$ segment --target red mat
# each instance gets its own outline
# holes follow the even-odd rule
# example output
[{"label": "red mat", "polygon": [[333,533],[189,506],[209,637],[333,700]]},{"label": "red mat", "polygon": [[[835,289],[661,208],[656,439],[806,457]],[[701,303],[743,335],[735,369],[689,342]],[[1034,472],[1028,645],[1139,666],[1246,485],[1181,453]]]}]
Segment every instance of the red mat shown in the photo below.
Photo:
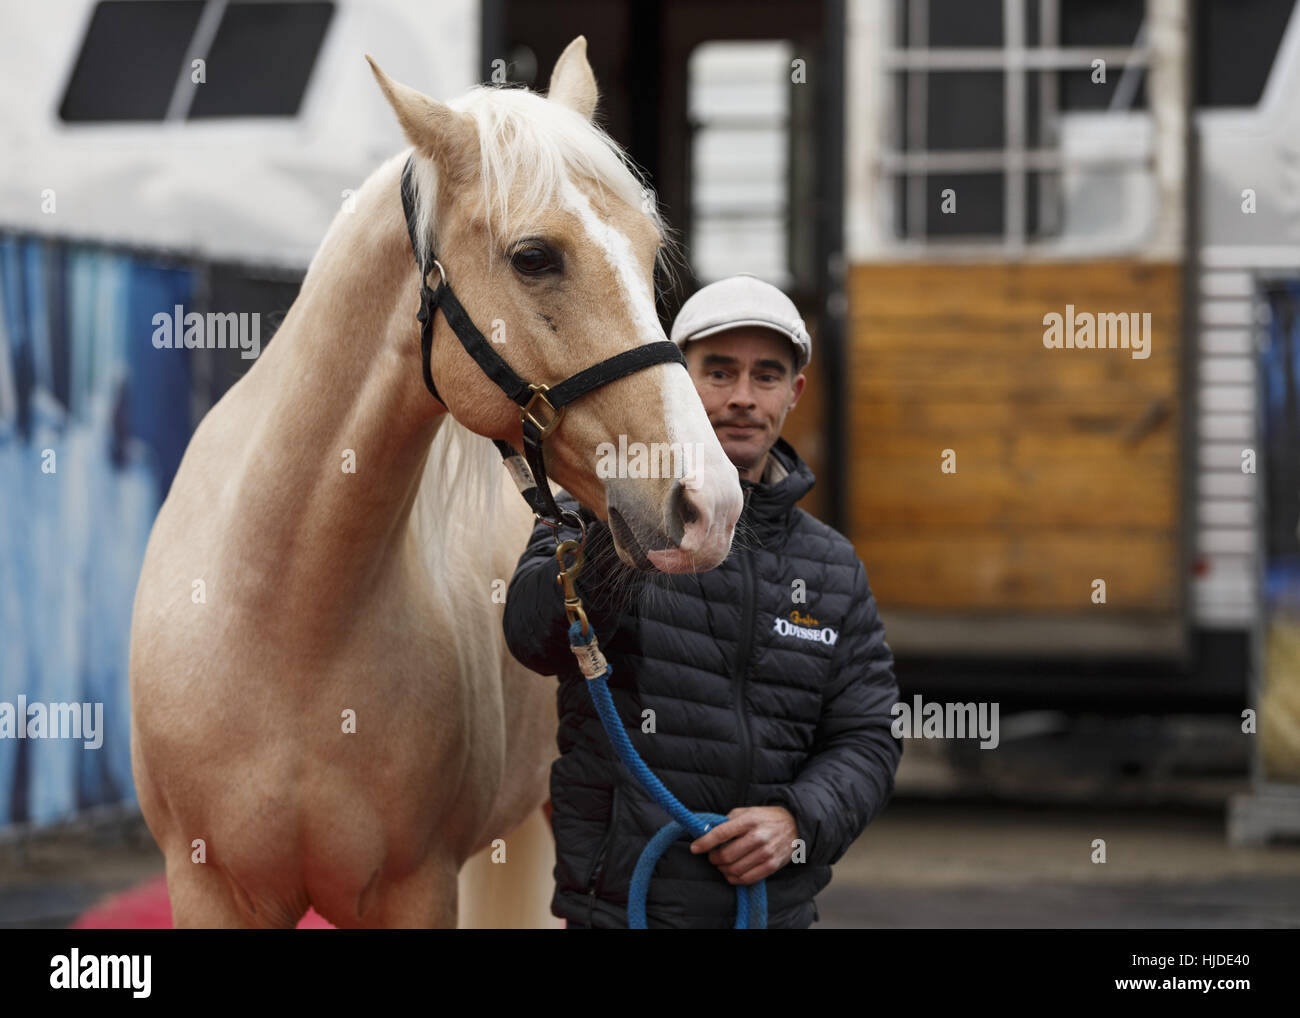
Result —
[{"label": "red mat", "polygon": [[[112,896],[83,913],[71,926],[75,929],[169,929],[173,926],[171,909],[164,875],[160,875],[142,884]],[[335,928],[313,910],[309,911],[298,924],[298,929],[332,929]]]}]

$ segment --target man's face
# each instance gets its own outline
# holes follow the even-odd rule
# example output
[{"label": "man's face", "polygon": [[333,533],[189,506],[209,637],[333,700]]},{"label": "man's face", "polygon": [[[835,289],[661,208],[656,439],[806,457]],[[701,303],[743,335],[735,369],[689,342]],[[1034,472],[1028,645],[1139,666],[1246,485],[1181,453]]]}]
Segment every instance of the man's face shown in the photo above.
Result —
[{"label": "man's face", "polygon": [[794,345],[778,333],[761,327],[742,326],[685,344],[684,353],[690,374],[725,453],[744,479],[758,481],[754,474],[764,465],[766,455],[779,436],[787,413],[795,406],[806,382],[804,374],[794,374]]}]

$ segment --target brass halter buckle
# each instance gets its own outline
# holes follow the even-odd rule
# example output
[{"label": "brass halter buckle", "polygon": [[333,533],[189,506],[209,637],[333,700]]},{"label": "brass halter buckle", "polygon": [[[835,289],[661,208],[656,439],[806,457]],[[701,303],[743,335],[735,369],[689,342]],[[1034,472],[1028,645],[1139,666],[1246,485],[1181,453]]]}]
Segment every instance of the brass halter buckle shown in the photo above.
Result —
[{"label": "brass halter buckle", "polygon": [[[563,415],[564,407],[557,408],[552,405],[546,395],[550,387],[544,384],[530,383],[530,388],[534,394],[520,410],[521,420],[531,422],[538,430],[542,439],[546,438],[558,425]],[[544,405],[547,419],[540,418],[534,408],[539,400]]]}]

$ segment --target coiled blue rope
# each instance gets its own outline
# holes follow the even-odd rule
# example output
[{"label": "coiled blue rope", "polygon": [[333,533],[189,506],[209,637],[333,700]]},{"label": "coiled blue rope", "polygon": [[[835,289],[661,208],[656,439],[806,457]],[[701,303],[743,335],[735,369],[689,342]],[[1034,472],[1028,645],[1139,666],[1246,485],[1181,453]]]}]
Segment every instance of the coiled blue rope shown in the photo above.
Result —
[{"label": "coiled blue rope", "polygon": [[[606,663],[604,674],[586,680],[603,726],[621,760],[645,790],[674,820],[660,829],[643,850],[635,868],[629,889],[628,910],[629,929],[646,929],[646,901],[653,870],[669,846],[681,837],[688,836],[693,840],[702,836],[713,826],[726,821],[728,817],[712,813],[692,813],[657,778],[636,752],[617,713],[606,681],[613,668]],[[766,929],[767,909],[765,880],[749,886],[738,885],[735,929]],[[577,648],[591,645],[594,632],[583,636],[581,622],[574,621],[569,628],[570,641]]]}]

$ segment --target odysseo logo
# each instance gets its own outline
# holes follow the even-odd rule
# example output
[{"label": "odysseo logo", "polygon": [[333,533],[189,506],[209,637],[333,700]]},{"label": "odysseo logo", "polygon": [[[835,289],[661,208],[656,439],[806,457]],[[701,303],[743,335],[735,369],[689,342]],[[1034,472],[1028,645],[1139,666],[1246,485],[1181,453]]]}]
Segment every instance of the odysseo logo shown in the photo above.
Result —
[{"label": "odysseo logo", "polygon": [[774,630],[778,635],[813,641],[833,646],[839,637],[837,631],[829,626],[821,627],[818,619],[808,616],[802,615],[796,610],[791,610],[788,618],[774,617]]}]

